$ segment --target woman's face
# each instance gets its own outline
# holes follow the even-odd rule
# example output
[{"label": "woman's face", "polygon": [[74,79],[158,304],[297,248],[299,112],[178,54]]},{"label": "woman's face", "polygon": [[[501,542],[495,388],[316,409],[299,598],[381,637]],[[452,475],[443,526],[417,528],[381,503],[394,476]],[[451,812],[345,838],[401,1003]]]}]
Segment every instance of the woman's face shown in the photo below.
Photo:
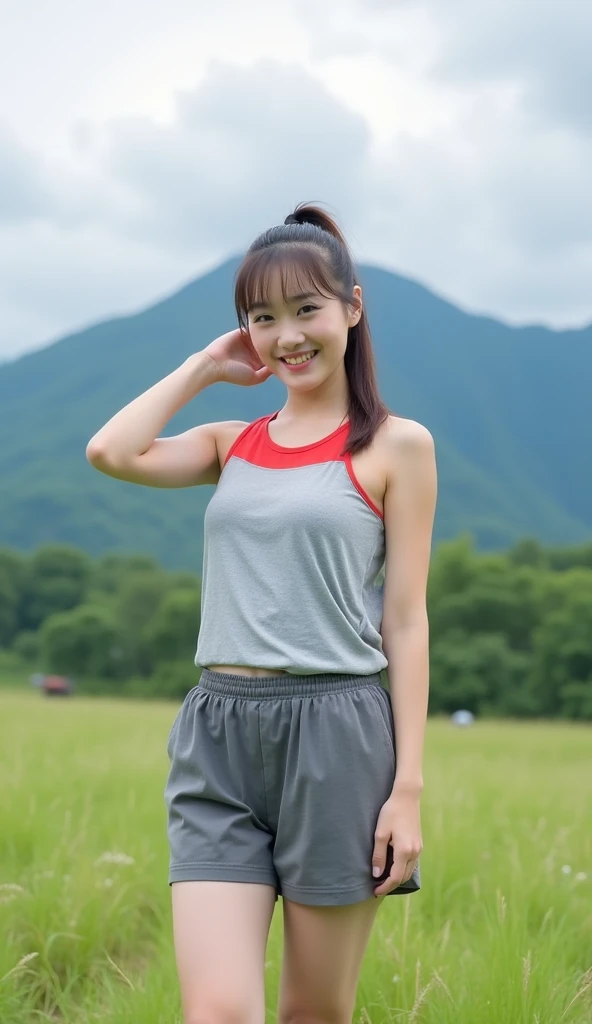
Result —
[{"label": "woman's face", "polygon": [[[361,314],[361,286],[354,286],[353,299],[355,309],[346,311],[338,298],[328,298],[309,286],[304,295],[302,286],[287,287],[287,301],[283,300],[280,277],[277,271],[270,282],[269,304],[252,307],[248,312],[248,329],[253,346],[262,362],[287,384],[301,386],[298,382],[315,386],[335,370],[344,357],[349,329],[359,322]],[[309,361],[292,368],[284,361],[286,357],[309,355],[314,352],[314,357]]]}]

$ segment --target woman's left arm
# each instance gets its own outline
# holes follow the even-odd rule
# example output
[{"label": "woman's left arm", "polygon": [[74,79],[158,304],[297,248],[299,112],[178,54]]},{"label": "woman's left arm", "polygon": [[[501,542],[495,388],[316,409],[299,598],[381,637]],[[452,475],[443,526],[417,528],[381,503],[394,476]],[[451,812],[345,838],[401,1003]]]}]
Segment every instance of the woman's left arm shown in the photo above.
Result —
[{"label": "woman's left arm", "polygon": [[386,548],[383,614],[381,629],[384,651],[389,663],[387,669],[395,729],[396,767],[393,794],[420,794],[423,787],[423,751],[429,688],[429,630],[426,595],[437,494],[437,473],[434,439],[427,428],[413,420],[398,420],[385,439],[388,447],[389,469],[384,505],[385,544]]},{"label": "woman's left arm", "polygon": [[373,890],[376,897],[384,895],[410,879],[422,847],[419,804],[423,785],[422,763],[429,688],[429,634],[426,597],[433,525],[437,495],[437,478],[434,441],[429,431],[416,421],[404,420],[393,425],[387,437],[389,470],[385,497],[384,516],[386,549],[383,615],[381,629],[383,648],[388,660],[387,670],[394,722],[396,757],[394,785],[390,796],[381,809],[376,823],[372,861],[373,875],[380,876],[384,873],[389,843],[393,849],[393,860],[389,875]]}]

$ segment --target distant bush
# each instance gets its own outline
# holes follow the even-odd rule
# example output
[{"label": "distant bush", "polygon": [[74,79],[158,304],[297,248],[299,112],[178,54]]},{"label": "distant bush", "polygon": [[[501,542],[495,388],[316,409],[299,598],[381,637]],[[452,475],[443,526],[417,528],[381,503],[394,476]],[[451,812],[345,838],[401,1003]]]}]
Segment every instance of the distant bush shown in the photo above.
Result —
[{"label": "distant bush", "polygon": [[[561,548],[544,546],[528,537],[504,553],[476,553],[471,535],[465,535],[440,544],[432,555],[427,597],[430,646],[430,713],[448,713],[462,706],[479,716],[536,717],[592,720],[592,544]],[[180,700],[199,682],[201,671],[193,662],[200,626],[201,580],[191,573],[167,572],[148,556],[107,555],[93,562],[86,553],[66,545],[45,545],[29,556],[0,548],[0,681],[54,673],[76,678],[76,693]],[[384,685],[389,685],[387,670],[380,675]]]},{"label": "distant bush", "polygon": [[124,696],[140,698],[167,698],[175,700],[183,700],[187,693],[200,682],[201,670],[189,660],[172,660],[159,663],[154,672],[149,678],[141,678],[135,677],[126,682],[121,691]]},{"label": "distant bush", "polygon": [[27,663],[34,663],[38,659],[40,651],[40,641],[38,632],[31,630],[23,630],[15,638],[12,645],[12,650]]}]

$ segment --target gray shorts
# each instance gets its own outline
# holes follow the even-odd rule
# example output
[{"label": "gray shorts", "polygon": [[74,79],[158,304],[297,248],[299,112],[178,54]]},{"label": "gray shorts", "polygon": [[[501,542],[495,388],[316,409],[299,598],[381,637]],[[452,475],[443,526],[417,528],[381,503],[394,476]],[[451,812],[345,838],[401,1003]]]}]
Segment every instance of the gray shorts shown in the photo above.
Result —
[{"label": "gray shorts", "polygon": [[[324,674],[252,677],[203,669],[199,684],[188,693],[174,721],[168,741],[170,768],[165,790],[170,850],[169,883],[192,880],[218,880],[266,883],[276,887],[276,894],[301,903],[316,905],[346,905],[371,898],[378,883],[371,874],[375,830],[380,809],[391,793],[395,772],[394,727],[389,693],[382,685],[379,673],[366,676]],[[414,892],[421,888],[418,865],[411,878],[388,895]]]}]

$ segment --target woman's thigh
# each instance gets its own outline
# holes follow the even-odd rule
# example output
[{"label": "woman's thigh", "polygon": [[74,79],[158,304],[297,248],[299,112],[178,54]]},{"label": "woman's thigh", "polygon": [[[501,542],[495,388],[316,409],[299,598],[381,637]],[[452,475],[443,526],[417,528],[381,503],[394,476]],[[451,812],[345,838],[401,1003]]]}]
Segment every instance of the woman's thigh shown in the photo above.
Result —
[{"label": "woman's thigh", "polygon": [[284,898],[283,903],[284,925],[284,954],[277,1017],[278,1024],[285,1024],[295,1019],[316,1019],[340,1024],[351,1021],[355,1003],[358,979],[363,958],[378,909],[385,897],[373,898],[347,906],[316,906],[300,904]]},{"label": "woman's thigh", "polygon": [[276,898],[274,886],[257,883],[210,881],[173,882],[172,888],[173,932],[183,1011],[184,1021],[190,1022],[201,1018],[222,1023],[226,1020],[251,1024],[261,1024],[265,1019],[265,956],[268,936]]}]

